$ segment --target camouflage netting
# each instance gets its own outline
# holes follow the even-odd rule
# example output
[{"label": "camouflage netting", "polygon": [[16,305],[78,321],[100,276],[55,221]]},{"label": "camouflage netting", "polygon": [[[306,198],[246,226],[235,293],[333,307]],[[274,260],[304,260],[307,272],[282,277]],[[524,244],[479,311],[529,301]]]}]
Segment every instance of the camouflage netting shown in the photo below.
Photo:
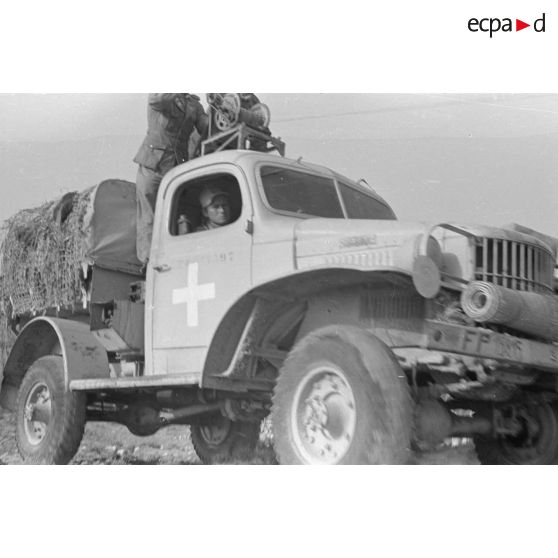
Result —
[{"label": "camouflage netting", "polygon": [[66,194],[62,199],[47,203],[35,209],[21,211],[5,222],[0,249],[1,262],[0,291],[0,309],[3,313],[17,315],[30,313],[34,314],[47,308],[73,307],[80,298],[80,275],[81,265],[85,258],[93,188],[89,188],[86,192]]},{"label": "camouflage netting", "polygon": [[0,230],[0,358],[3,364],[16,336],[9,327],[19,315],[25,317],[63,310],[71,312],[85,305],[86,299],[83,277],[87,270],[87,264],[103,262],[103,266],[116,269],[123,264],[127,270],[136,270],[141,266],[136,258],[136,208],[135,185],[129,182],[117,180],[107,180],[98,185],[79,192],[69,193],[60,198],[33,209],[22,210],[4,222]]},{"label": "camouflage netting", "polygon": [[4,222],[1,230],[0,259],[0,312],[3,324],[0,330],[0,341],[3,361],[16,336],[8,329],[8,321],[15,316],[40,313],[49,308],[74,308],[82,296],[80,275],[82,263],[85,259],[87,233],[90,217],[93,187],[81,193],[73,192],[37,208],[23,210]]}]

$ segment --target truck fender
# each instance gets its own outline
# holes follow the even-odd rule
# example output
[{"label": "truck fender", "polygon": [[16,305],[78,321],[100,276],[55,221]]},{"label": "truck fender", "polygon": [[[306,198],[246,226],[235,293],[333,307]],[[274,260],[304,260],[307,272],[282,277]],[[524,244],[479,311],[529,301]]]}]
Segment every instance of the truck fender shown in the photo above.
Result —
[{"label": "truck fender", "polygon": [[38,317],[29,322],[21,331],[11,351],[4,368],[2,383],[0,391],[0,405],[10,410],[15,410],[18,389],[26,372],[33,362],[44,356],[51,355],[60,355],[63,361],[66,390],[71,380],[80,379],[107,378],[110,374],[109,364],[106,351],[92,334],[87,324],[69,320],[47,317]]}]

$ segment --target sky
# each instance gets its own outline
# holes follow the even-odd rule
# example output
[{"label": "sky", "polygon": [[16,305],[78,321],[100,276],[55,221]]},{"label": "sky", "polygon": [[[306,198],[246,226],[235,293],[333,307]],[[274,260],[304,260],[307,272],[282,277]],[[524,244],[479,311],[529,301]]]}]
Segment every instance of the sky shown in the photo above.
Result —
[{"label": "sky", "polygon": [[[258,95],[271,108],[271,130],[287,143],[287,156],[326,165],[355,180],[363,178],[391,204],[400,219],[419,221],[452,221],[498,225],[515,222],[558,236],[558,102],[557,94],[275,94]],[[134,180],[136,167],[132,160],[146,130],[146,94],[101,94],[0,94],[0,167],[3,192],[8,193],[0,209],[0,220],[23,208],[36,206],[67,191],[83,189],[109,177]],[[206,94],[198,93],[204,103]]]}]

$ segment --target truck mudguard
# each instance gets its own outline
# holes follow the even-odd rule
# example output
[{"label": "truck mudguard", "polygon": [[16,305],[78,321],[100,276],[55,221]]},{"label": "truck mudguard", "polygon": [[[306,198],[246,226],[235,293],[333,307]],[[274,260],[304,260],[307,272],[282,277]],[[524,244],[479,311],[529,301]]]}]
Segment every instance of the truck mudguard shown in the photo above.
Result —
[{"label": "truck mudguard", "polygon": [[18,389],[24,375],[33,362],[44,356],[55,354],[62,356],[64,364],[65,382],[67,390],[71,380],[78,379],[89,379],[108,378],[110,374],[109,364],[106,351],[91,333],[88,324],[62,319],[47,317],[39,317],[29,322],[20,333],[12,349],[3,372],[3,378],[0,393],[0,405],[10,410],[14,410]]}]

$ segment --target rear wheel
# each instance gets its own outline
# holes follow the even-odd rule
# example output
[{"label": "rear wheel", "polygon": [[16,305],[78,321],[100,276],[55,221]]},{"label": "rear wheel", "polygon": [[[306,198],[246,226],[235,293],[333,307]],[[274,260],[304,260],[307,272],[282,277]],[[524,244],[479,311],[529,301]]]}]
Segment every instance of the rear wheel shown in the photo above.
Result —
[{"label": "rear wheel", "polygon": [[280,462],[287,464],[355,464],[406,463],[410,458],[411,401],[406,380],[402,371],[388,347],[375,337],[360,329],[328,327],[311,334],[300,342],[293,350],[280,373],[274,394],[272,416],[275,449]]},{"label": "rear wheel", "polygon": [[541,465],[558,463],[558,416],[556,408],[547,403],[526,404],[517,411],[517,419],[522,427],[521,432],[515,436],[504,436],[496,438],[480,437],[475,437],[475,446],[479,460],[482,464],[495,465]]},{"label": "rear wheel", "polygon": [[30,367],[24,377],[19,390],[16,415],[16,436],[19,453],[26,463],[39,464],[67,464],[78,450],[83,435],[86,418],[86,400],[84,394],[66,391],[62,358],[58,356],[47,356],[39,359]]},{"label": "rear wheel", "polygon": [[253,457],[256,445],[259,439],[260,429],[260,422],[233,421],[221,415],[215,415],[210,421],[190,426],[192,444],[196,453],[202,462],[206,464],[219,464],[248,461]]}]

